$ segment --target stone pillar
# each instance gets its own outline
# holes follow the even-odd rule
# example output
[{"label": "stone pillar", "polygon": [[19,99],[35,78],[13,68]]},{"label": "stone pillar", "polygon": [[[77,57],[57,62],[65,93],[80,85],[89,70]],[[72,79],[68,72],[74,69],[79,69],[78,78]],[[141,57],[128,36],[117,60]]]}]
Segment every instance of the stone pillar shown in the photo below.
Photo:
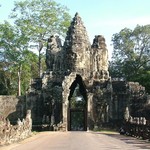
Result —
[{"label": "stone pillar", "polygon": [[67,120],[68,112],[68,104],[66,100],[64,100],[63,103],[63,123],[65,127],[66,132],[68,129],[67,130],[68,124],[68,118]]},{"label": "stone pillar", "polygon": [[106,108],[106,122],[109,122],[109,105],[107,105]]},{"label": "stone pillar", "polygon": [[70,93],[70,89],[69,89],[72,83],[75,79],[76,77],[76,73],[72,73],[68,76],[65,76],[65,78],[62,84],[63,92],[62,94],[63,98],[63,123],[66,128],[66,132],[68,129],[68,109],[69,103],[68,98]]},{"label": "stone pillar", "polygon": [[114,100],[114,111],[115,113],[113,117],[115,118],[113,119],[118,119],[118,98],[119,97],[115,96],[113,102]]},{"label": "stone pillar", "polygon": [[89,131],[90,127],[90,123],[92,119],[91,116],[92,108],[92,104],[93,94],[92,93],[88,93],[87,107],[87,131]]}]

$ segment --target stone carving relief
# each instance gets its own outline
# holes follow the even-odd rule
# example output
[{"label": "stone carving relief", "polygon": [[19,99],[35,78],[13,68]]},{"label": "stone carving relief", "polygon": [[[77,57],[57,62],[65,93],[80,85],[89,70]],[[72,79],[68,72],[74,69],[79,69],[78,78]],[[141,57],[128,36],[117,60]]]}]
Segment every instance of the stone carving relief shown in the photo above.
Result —
[{"label": "stone carving relief", "polygon": [[61,41],[59,37],[60,36],[53,36],[52,34],[48,40],[47,44],[46,57],[46,62],[47,68],[51,71],[55,70],[55,65],[57,57],[57,53],[61,50],[62,46]]}]

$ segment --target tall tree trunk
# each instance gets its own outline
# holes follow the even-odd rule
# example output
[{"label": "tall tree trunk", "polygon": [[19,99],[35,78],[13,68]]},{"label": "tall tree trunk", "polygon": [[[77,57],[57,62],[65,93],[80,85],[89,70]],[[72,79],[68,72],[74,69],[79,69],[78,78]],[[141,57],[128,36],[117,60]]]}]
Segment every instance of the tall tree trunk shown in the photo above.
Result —
[{"label": "tall tree trunk", "polygon": [[39,50],[38,48],[39,54],[39,65],[38,63],[39,67],[39,76],[40,78],[42,74],[42,70],[41,59],[41,51],[43,47],[43,45],[42,41],[39,41]]},{"label": "tall tree trunk", "polygon": [[18,72],[18,96],[21,96],[21,65],[19,65]]}]

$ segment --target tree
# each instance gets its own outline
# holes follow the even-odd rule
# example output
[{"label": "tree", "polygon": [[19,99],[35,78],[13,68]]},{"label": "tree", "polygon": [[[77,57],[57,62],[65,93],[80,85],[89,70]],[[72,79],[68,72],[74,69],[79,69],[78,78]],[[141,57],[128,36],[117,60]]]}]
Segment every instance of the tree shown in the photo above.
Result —
[{"label": "tree", "polygon": [[70,23],[71,18],[66,7],[62,6],[54,1],[52,0],[25,0],[23,1],[15,2],[15,6],[10,16],[11,18],[15,20],[15,23],[21,32],[29,38],[29,42],[32,43],[36,44],[38,46],[39,56],[39,77],[41,73],[41,62],[40,64],[41,58],[41,52],[43,48],[45,45],[45,41],[47,41],[48,37],[51,35],[57,34],[63,37],[64,37],[65,34]]},{"label": "tree", "polygon": [[[41,52],[44,47],[45,49],[46,42],[50,35],[57,33],[63,37],[70,23],[71,18],[67,11],[68,10],[66,7],[62,6],[51,0],[23,0],[25,1],[15,2],[15,6],[10,16],[14,20],[14,24],[12,25],[6,21],[2,24],[0,24],[0,65],[1,66],[0,73],[0,86],[3,88],[0,88],[0,94],[14,94],[16,95],[24,94],[26,90],[29,85],[29,81],[33,78],[37,77],[37,64],[39,64],[39,70],[41,74],[41,65],[45,65],[44,54]],[[39,52],[39,56],[29,50],[31,45],[36,47]]]},{"label": "tree", "polygon": [[10,93],[9,94],[10,90],[9,91],[10,87],[10,74],[8,74],[7,70],[2,69],[6,67],[4,66],[7,66],[7,64],[5,64],[2,62],[0,62],[0,95],[9,95]]},{"label": "tree", "polygon": [[112,56],[112,60],[110,63],[110,73],[112,77],[122,77],[129,81],[133,81],[135,80],[137,81],[139,77],[140,76],[144,73],[143,72],[147,71],[149,65],[150,59],[150,25],[141,26],[137,25],[134,30],[133,30],[126,28],[125,28],[118,33],[114,34],[112,37],[113,47],[114,47]]},{"label": "tree", "polygon": [[[1,71],[3,72],[4,78],[6,74],[10,76],[9,77],[8,79],[6,75],[7,82],[9,78],[11,86],[11,87],[15,85],[11,83],[11,79],[14,72],[14,70],[13,72],[14,66],[18,72],[18,77],[20,77],[19,71],[21,66],[21,51],[24,47],[25,38],[24,39],[24,40],[20,39],[23,38],[19,36],[17,32],[18,32],[18,30],[12,26],[7,22],[5,20],[4,24],[0,24],[0,40],[1,38],[0,45],[0,50],[1,48],[0,54],[0,58],[1,62],[0,62],[2,67]],[[3,86],[4,86],[6,90],[8,87],[6,80],[3,79]],[[21,80],[18,80],[18,84],[20,81]],[[15,67],[17,64],[17,68]],[[19,87],[20,87],[19,83],[18,86]],[[22,46],[20,45],[24,45],[24,46]]]},{"label": "tree", "polygon": [[[38,58],[36,54],[27,50],[28,47],[27,42],[28,44],[28,40],[24,35],[20,34],[19,35],[18,29],[14,26],[13,26],[6,21],[2,24],[0,24],[0,71],[0,84],[1,88],[0,93],[2,95],[6,95],[10,94],[19,95],[23,94],[25,92],[25,88],[23,91],[23,85],[29,86],[29,80],[34,76],[31,76],[31,67],[30,67],[33,63],[38,62]],[[20,76],[23,74],[24,74],[24,76]],[[33,59],[34,57],[34,61]],[[22,80],[22,84],[21,82]]]}]

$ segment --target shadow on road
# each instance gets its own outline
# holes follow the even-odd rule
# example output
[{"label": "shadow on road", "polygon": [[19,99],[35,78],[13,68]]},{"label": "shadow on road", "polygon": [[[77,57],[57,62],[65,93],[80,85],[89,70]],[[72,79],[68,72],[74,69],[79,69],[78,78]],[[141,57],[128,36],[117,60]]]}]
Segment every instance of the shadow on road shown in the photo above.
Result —
[{"label": "shadow on road", "polygon": [[132,137],[124,135],[107,133],[102,133],[100,134],[104,134],[109,136],[120,140],[128,144],[130,144],[142,149],[146,149],[149,150],[150,148],[150,141],[146,140],[139,139]]}]

